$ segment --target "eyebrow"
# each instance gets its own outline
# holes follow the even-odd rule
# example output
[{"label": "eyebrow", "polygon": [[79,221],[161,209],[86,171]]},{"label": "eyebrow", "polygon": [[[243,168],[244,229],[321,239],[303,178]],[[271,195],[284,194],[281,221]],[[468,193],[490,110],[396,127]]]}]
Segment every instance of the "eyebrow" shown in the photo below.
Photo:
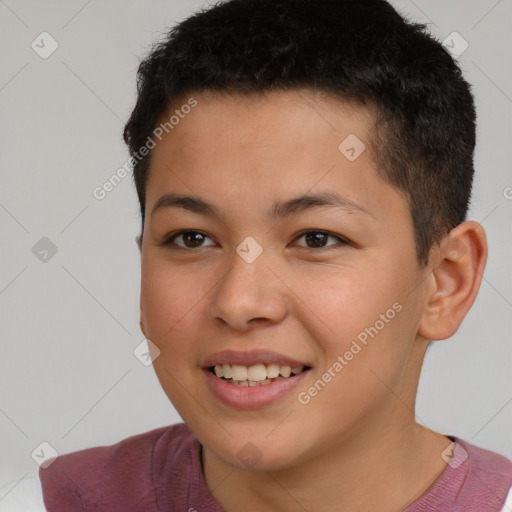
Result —
[{"label": "eyebrow", "polygon": [[[268,217],[272,219],[280,219],[304,212],[312,208],[317,207],[327,206],[339,208],[350,213],[361,213],[369,216],[374,217],[367,209],[348,198],[334,192],[322,192],[314,194],[307,194],[283,201],[277,201],[268,212]],[[214,216],[220,219],[221,215],[219,209],[211,203],[201,198],[171,193],[166,193],[158,199],[152,209],[151,214],[161,209],[173,207],[179,207],[193,212],[199,214]]]}]

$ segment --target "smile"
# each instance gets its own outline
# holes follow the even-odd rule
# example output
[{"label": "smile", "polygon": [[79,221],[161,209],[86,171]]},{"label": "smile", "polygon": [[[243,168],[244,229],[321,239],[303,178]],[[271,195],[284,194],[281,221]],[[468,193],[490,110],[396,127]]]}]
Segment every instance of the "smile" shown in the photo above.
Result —
[{"label": "smile", "polygon": [[248,366],[233,364],[218,364],[210,368],[211,372],[228,383],[233,385],[242,387],[247,386],[253,387],[271,384],[273,381],[286,379],[304,372],[309,367],[301,366],[294,367],[286,366],[281,366],[277,364],[259,364]]}]

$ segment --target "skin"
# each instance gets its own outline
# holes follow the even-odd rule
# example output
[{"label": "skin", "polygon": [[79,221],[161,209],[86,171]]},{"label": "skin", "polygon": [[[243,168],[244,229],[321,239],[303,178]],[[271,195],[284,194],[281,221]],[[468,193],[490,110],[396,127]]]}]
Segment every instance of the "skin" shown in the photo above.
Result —
[{"label": "skin", "polygon": [[[403,194],[378,177],[369,134],[373,118],[369,111],[323,94],[302,90],[248,96],[193,94],[199,104],[152,151],[147,193],[145,230],[142,241],[141,330],[161,351],[153,364],[162,387],[184,421],[202,444],[203,477],[215,498],[225,510],[273,512],[286,510],[329,511],[366,510],[399,511],[423,494],[447,467],[440,454],[451,444],[450,438],[416,423],[414,411],[418,382],[428,339],[444,339],[454,334],[476,297],[487,255],[485,233],[477,222],[463,222],[431,251],[429,264],[424,268],[417,263],[410,210]],[[303,386],[273,405],[244,412],[224,405],[210,392],[200,365],[206,355],[226,349],[247,349],[270,349],[307,363],[312,368]],[[297,393],[310,388],[349,347],[360,332],[373,324],[396,302],[403,308],[306,406],[298,402]],[[334,191],[361,205],[368,213],[319,206],[276,222],[265,215],[275,201],[319,191]],[[214,203],[222,213],[220,219],[174,207],[150,212],[161,195],[168,192],[197,196]],[[349,161],[337,148],[349,134],[355,134],[368,148],[354,161]],[[159,245],[168,235],[182,229],[203,231],[206,235],[197,248],[182,237],[175,239],[176,247]],[[235,250],[248,235],[256,239],[264,251],[253,263],[247,263]],[[329,231],[350,241],[344,244],[335,238],[325,238],[321,248],[298,233],[305,229]],[[255,446],[260,457],[252,467],[245,465],[236,455],[249,442]]]}]

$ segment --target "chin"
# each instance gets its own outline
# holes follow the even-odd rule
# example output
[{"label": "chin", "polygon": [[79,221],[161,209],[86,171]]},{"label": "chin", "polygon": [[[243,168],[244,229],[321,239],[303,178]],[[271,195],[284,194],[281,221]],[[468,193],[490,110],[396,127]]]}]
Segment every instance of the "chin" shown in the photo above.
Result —
[{"label": "chin", "polygon": [[[243,434],[223,437],[223,442],[219,442],[219,437],[204,436],[202,443],[219,459],[225,464],[235,469],[254,472],[276,472],[290,469],[304,462],[307,457],[304,446],[298,447],[296,441],[287,445],[285,439],[277,437],[271,442],[266,433],[270,430],[266,429],[260,436],[250,436]],[[295,436],[288,434],[284,437],[290,441]]]}]

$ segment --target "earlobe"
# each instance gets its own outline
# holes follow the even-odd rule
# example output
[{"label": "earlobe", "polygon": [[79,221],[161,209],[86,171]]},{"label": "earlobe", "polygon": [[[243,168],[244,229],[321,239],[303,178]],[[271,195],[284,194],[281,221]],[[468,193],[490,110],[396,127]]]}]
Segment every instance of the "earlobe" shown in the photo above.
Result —
[{"label": "earlobe", "polygon": [[144,315],[143,314],[142,297],[140,297],[140,315],[139,324],[141,331],[144,335],[145,338],[147,338],[146,331],[143,318]]},{"label": "earlobe", "polygon": [[418,332],[422,336],[430,340],[439,340],[448,338],[456,332],[474,302],[480,286],[487,258],[487,244],[485,232],[480,224],[474,221],[465,221],[450,231],[435,252],[435,256],[439,262],[432,271],[431,280],[432,286],[426,301]]}]

